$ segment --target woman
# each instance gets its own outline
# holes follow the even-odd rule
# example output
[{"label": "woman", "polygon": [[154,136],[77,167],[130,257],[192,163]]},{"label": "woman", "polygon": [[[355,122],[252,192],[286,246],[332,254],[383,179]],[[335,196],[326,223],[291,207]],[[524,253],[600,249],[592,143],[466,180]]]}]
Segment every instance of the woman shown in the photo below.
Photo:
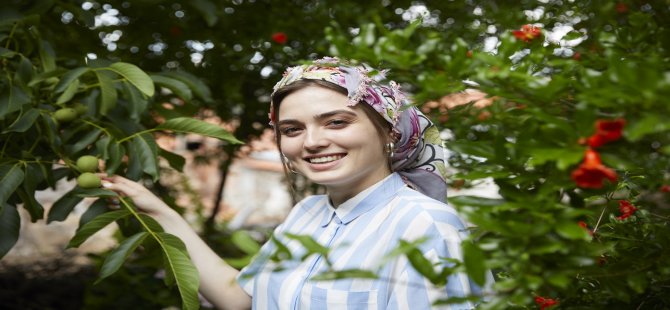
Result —
[{"label": "woman", "polygon": [[[416,242],[423,255],[437,265],[448,266],[444,258],[462,259],[460,244],[467,229],[452,207],[446,205],[446,189],[443,149],[436,129],[425,116],[411,106],[395,83],[385,85],[372,78],[369,68],[349,65],[335,58],[324,58],[310,64],[289,68],[274,88],[270,117],[286,171],[303,175],[312,181],[326,187],[328,194],[307,197],[296,205],[252,263],[240,272],[225,264],[197,235],[179,215],[138,184],[117,176],[109,178],[105,186],[132,198],[137,206],[154,216],[167,232],[177,235],[186,243],[190,255],[200,274],[202,294],[216,306],[222,308],[296,309],[427,309],[437,300],[478,293],[479,289],[463,274],[450,274],[446,287],[435,287],[415,270],[404,255],[390,255],[403,241]],[[349,278],[327,281],[316,281],[313,277],[343,270],[368,270],[374,272],[375,278]],[[309,236],[324,247],[319,253],[309,253],[297,239],[303,235]],[[473,305],[451,305],[450,309],[470,309]],[[375,76],[383,79],[383,72]]]}]

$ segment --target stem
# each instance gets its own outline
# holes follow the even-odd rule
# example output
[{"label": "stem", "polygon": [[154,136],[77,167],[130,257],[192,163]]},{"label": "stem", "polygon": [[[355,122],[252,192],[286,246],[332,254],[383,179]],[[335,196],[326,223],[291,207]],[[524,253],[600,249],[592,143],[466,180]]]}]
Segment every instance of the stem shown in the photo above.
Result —
[{"label": "stem", "polygon": [[596,224],[594,227],[593,232],[595,234],[598,228],[603,216],[605,211],[607,207],[607,204],[605,204],[600,215]]},{"label": "stem", "polygon": [[6,43],[5,48],[9,49],[9,45],[12,40],[13,40],[13,36],[18,25],[18,22],[15,22],[13,26],[11,31],[10,32],[8,39]]},{"label": "stem", "polygon": [[83,122],[96,128],[99,129],[105,133],[105,135],[112,137],[108,130],[104,127],[100,126],[97,124],[84,119]]},{"label": "stem", "polygon": [[155,233],[155,232],[151,230],[147,224],[143,221],[139,214],[126,200],[126,198],[119,196],[120,201],[126,209],[130,211],[133,216],[137,219],[147,232],[160,243],[162,248],[163,246],[161,241]]},{"label": "stem", "polygon": [[121,139],[116,142],[119,143],[119,144],[131,139],[142,134],[152,132],[157,130],[155,129],[147,129],[133,134],[127,137]]}]

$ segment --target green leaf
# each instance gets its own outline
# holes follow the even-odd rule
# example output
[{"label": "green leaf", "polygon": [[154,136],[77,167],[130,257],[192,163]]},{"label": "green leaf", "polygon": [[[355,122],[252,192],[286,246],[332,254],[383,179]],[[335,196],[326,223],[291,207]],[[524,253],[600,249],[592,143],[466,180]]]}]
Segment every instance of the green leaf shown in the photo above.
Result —
[{"label": "green leaf", "polygon": [[18,54],[17,53],[13,51],[3,47],[0,47],[0,57],[5,58],[11,58]]},{"label": "green leaf", "polygon": [[162,232],[164,231],[162,226],[152,217],[146,214],[142,213],[141,212],[138,216],[145,224],[150,231],[155,232]]},{"label": "green leaf", "polygon": [[77,204],[81,202],[84,198],[77,196],[83,189],[76,187],[68,192],[56,201],[52,206],[47,216],[47,224],[48,224],[54,221],[62,221],[66,219],[72,211]]},{"label": "green leaf", "polygon": [[186,101],[190,101],[193,96],[192,92],[188,85],[179,80],[166,76],[155,74],[150,76],[154,82],[158,85],[169,89],[176,95],[182,99]]},{"label": "green leaf", "polygon": [[109,66],[109,69],[124,77],[128,81],[132,84],[139,90],[146,95],[150,97],[154,95],[155,88],[152,79],[142,70],[138,67],[134,65],[129,63],[118,62]]},{"label": "green leaf", "polygon": [[36,119],[40,116],[39,110],[30,108],[26,111],[15,121],[1,133],[16,132],[24,132],[34,125]]},{"label": "green leaf", "polygon": [[624,136],[632,142],[636,142],[643,138],[646,135],[663,131],[670,130],[670,119],[663,117],[663,118],[657,114],[646,114],[643,118],[632,124],[624,129]]},{"label": "green leaf", "polygon": [[475,244],[466,241],[462,243],[463,253],[463,260],[467,273],[472,280],[477,284],[481,286],[485,285],[486,279],[486,273],[487,271],[485,263],[485,258],[483,252]]},{"label": "green leaf", "polygon": [[185,244],[177,237],[168,233],[156,233],[157,239],[163,250],[164,258],[164,267],[166,271],[166,281],[169,285],[176,284],[182,298],[182,305],[183,309],[197,309],[199,306],[198,296],[199,278],[199,274],[189,257]]},{"label": "green leaf", "polygon": [[576,240],[589,240],[591,239],[587,231],[576,222],[571,221],[567,220],[568,221],[562,221],[556,224],[556,232],[560,235],[565,238]]},{"label": "green leaf", "polygon": [[293,258],[293,256],[289,249],[280,241],[273,235],[271,235],[270,240],[272,243],[276,248],[276,250],[271,254],[270,259],[275,262],[278,262],[282,260],[289,260]]},{"label": "green leaf", "polygon": [[19,186],[23,183],[25,175],[20,163],[17,163],[13,165],[4,164],[0,166],[0,205],[5,205],[11,195],[16,191]]},{"label": "green leaf", "polygon": [[79,138],[75,144],[70,145],[66,145],[66,149],[68,153],[76,153],[83,150],[96,141],[98,137],[102,132],[102,130],[98,128],[94,128],[87,132],[83,137]]},{"label": "green leaf", "polygon": [[15,85],[3,91],[0,95],[0,120],[2,120],[9,114],[20,110],[23,105],[29,103],[31,99],[27,93],[18,86]]},{"label": "green leaf", "polygon": [[82,189],[78,191],[77,196],[82,197],[117,197],[118,195],[117,193],[113,191],[100,188],[93,188],[89,189]]},{"label": "green leaf", "polygon": [[128,103],[127,109],[129,112],[131,119],[139,121],[142,114],[146,111],[148,106],[148,102],[147,98],[143,95],[133,86],[123,82],[122,87],[122,91]]},{"label": "green leaf", "polygon": [[[438,275],[435,271],[432,262],[428,260],[416,246],[411,246],[409,250],[405,253],[410,263],[415,270],[420,274],[429,280],[432,284],[437,284],[442,279],[438,279]],[[400,246],[410,246],[410,243],[404,240],[400,240]]]},{"label": "green leaf", "polygon": [[[39,42],[40,44],[39,53],[41,60],[42,67],[44,72],[48,72],[56,69],[56,63],[55,59],[56,57],[53,48],[49,42],[45,40],[40,40]],[[31,27],[31,30],[35,28],[37,27]]]},{"label": "green leaf", "polygon": [[494,207],[505,203],[505,199],[498,199],[481,197],[475,196],[464,195],[462,196],[457,196],[448,198],[449,203],[456,205],[462,206],[483,207]]},{"label": "green leaf", "polygon": [[376,273],[368,270],[354,269],[345,269],[347,270],[330,271],[324,272],[316,275],[310,278],[310,280],[317,281],[326,281],[342,279],[362,278],[367,279],[377,279],[378,277]]},{"label": "green leaf", "polygon": [[216,138],[236,144],[243,144],[243,142],[237,139],[228,131],[216,125],[203,121],[191,118],[181,117],[170,119],[156,127],[156,129],[163,130],[170,130],[178,132],[182,132],[193,133]]},{"label": "green leaf", "polygon": [[71,70],[64,74],[63,76],[56,85],[54,89],[54,93],[60,93],[64,91],[76,80],[78,84],[78,78],[85,73],[89,72],[91,70],[86,67],[80,67]]},{"label": "green leaf", "polygon": [[486,158],[491,158],[495,156],[495,152],[493,146],[487,142],[480,142],[466,141],[460,140],[458,141],[452,141],[449,145],[450,149],[456,152]]},{"label": "green leaf", "polygon": [[286,233],[285,236],[291,239],[296,240],[301,243],[304,248],[308,251],[303,258],[303,259],[307,257],[312,254],[317,254],[327,256],[329,252],[329,249],[320,244],[310,236],[306,235],[299,235],[288,233]]},{"label": "green leaf", "polygon": [[121,164],[124,156],[126,155],[126,150],[124,146],[113,139],[108,145],[107,152],[108,150],[108,160],[106,160],[106,172],[110,175],[114,174]]},{"label": "green leaf", "polygon": [[111,252],[106,258],[102,265],[99,277],[94,284],[96,284],[117,271],[122,265],[127,258],[144,240],[150,234],[146,232],[140,232],[132,236],[121,242],[118,247]]},{"label": "green leaf", "polygon": [[162,148],[159,148],[159,155],[167,160],[170,166],[178,171],[183,172],[183,168],[185,164],[185,158],[182,156],[172,152],[166,150]]},{"label": "green leaf", "polygon": [[16,207],[1,203],[0,212],[0,260],[11,250],[18,240],[19,237],[21,220]]},{"label": "green leaf", "polygon": [[149,134],[143,134],[137,136],[131,140],[133,147],[134,152],[131,156],[137,156],[142,166],[142,171],[143,171],[152,177],[155,182],[158,178],[158,147],[153,137]]},{"label": "green leaf", "polygon": [[83,227],[87,223],[101,215],[109,211],[108,206],[109,202],[105,199],[96,199],[81,215],[79,221],[79,227]]},{"label": "green leaf", "polygon": [[115,87],[113,79],[105,71],[96,70],[95,73],[98,79],[100,89],[101,93],[101,101],[99,110],[100,114],[105,115],[115,107],[117,103],[117,91]]},{"label": "green leaf", "polygon": [[117,210],[105,213],[96,217],[85,224],[78,229],[75,234],[72,238],[67,245],[67,248],[71,248],[79,246],[90,237],[111,223],[115,221],[123,218],[128,216],[132,213],[125,209]]},{"label": "green leaf", "polygon": [[[24,188],[18,188],[16,192],[20,198],[23,203],[23,207],[28,211],[31,217],[31,220],[33,223],[40,219],[42,219],[44,215],[44,209],[42,205],[36,200],[35,196],[34,191],[30,192]],[[25,184],[24,182],[24,187],[26,187]]]},{"label": "green leaf", "polygon": [[78,80],[74,80],[58,98],[56,102],[56,104],[60,105],[71,100],[77,92],[79,87],[79,80],[77,79]]},{"label": "green leaf", "polygon": [[170,77],[176,80],[178,80],[186,84],[197,97],[203,100],[208,103],[213,101],[211,91],[207,85],[200,79],[196,76],[190,73],[183,71],[173,71],[169,72],[162,72],[161,75],[163,76]]},{"label": "green leaf", "polygon": [[564,170],[578,162],[583,158],[583,149],[579,148],[538,148],[534,149],[530,149],[529,152],[531,156],[529,160],[529,165],[538,166],[550,161],[555,161],[558,168]]},{"label": "green leaf", "polygon": [[243,231],[235,231],[231,236],[231,241],[241,250],[247,254],[255,254],[259,252],[260,246],[257,241],[252,238],[247,232]]},{"label": "green leaf", "polygon": [[217,7],[212,1],[206,0],[195,0],[188,2],[192,5],[205,21],[208,27],[213,27],[218,22]]}]

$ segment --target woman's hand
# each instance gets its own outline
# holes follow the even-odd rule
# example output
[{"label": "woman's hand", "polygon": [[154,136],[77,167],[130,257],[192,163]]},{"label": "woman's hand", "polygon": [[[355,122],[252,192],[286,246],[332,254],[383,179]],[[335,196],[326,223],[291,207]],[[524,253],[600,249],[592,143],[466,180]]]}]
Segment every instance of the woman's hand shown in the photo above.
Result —
[{"label": "woman's hand", "polygon": [[116,192],[123,196],[130,198],[140,210],[154,217],[163,217],[167,215],[170,215],[175,212],[159,198],[142,185],[136,182],[117,175],[109,176],[101,175],[102,181],[102,186],[108,189]]}]

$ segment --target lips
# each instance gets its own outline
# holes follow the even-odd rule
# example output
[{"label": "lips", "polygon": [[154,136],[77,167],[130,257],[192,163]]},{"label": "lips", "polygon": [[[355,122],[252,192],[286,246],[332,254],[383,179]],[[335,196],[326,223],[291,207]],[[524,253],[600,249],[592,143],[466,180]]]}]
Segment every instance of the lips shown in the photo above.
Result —
[{"label": "lips", "polygon": [[305,158],[306,161],[312,164],[323,164],[333,162],[338,160],[344,157],[346,155],[342,154],[337,154],[337,155],[317,156],[313,157]]}]

